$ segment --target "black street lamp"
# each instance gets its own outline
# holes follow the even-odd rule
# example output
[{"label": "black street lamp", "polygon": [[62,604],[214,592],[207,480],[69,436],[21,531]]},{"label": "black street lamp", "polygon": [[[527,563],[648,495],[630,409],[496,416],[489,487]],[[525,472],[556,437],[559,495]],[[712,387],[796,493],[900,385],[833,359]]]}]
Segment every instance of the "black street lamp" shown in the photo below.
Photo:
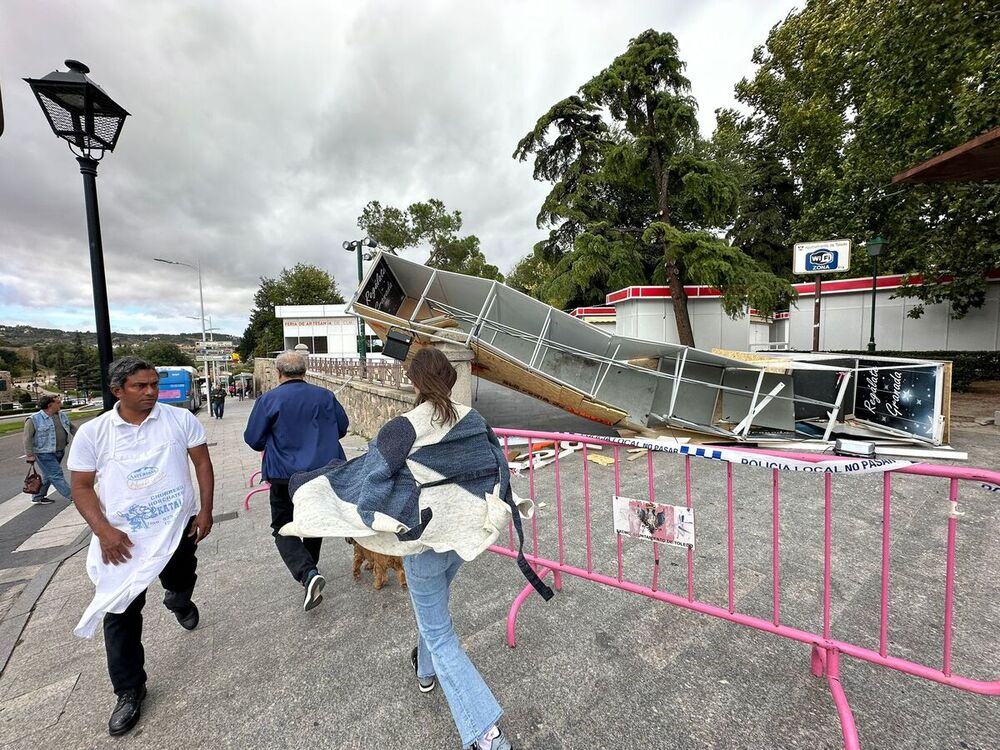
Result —
[{"label": "black street lamp", "polygon": [[79,164],[83,176],[90,254],[103,405],[105,412],[113,407],[115,400],[110,391],[107,372],[112,358],[112,345],[96,185],[97,166],[106,151],[113,151],[128,113],[88,77],[89,67],[75,60],[65,60],[68,72],[55,71],[39,79],[23,79],[30,85],[55,135],[67,141]]},{"label": "black street lamp", "polygon": [[[365,253],[362,248],[367,247],[374,248],[378,246],[375,240],[367,237],[361,240],[349,241],[343,241],[343,247],[347,252],[357,252],[357,266],[359,289],[363,278],[363,260],[371,260],[374,253]],[[358,329],[357,344],[360,363],[363,369],[366,364],[367,340],[365,322],[363,318],[358,315]]]},{"label": "black street lamp", "polygon": [[866,242],[866,248],[869,255],[872,259],[872,297],[871,326],[870,339],[867,348],[868,352],[874,353],[876,349],[875,344],[875,318],[878,266],[878,258],[881,253],[886,242],[882,237],[878,236]]}]

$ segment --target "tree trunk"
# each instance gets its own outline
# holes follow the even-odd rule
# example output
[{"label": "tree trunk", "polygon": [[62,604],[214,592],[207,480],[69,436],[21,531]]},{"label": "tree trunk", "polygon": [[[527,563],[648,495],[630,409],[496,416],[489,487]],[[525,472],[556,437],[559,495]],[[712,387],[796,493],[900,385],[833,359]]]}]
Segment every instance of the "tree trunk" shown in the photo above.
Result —
[{"label": "tree trunk", "polygon": [[[670,243],[663,241],[663,261],[670,284],[670,296],[674,306],[674,320],[677,325],[677,340],[684,346],[694,346],[694,332],[691,328],[691,316],[688,315],[687,294],[684,290],[684,281],[681,277],[681,271],[676,262],[670,255]],[[670,176],[659,147],[655,143],[655,130],[653,126],[653,104],[647,97],[646,102],[646,129],[654,143],[649,153],[653,174],[656,179],[656,206],[659,211],[658,220],[670,225]]]},{"label": "tree trunk", "polygon": [[667,270],[675,320],[680,345],[694,347],[695,343],[687,305],[687,297],[679,269],[676,264],[667,259]]}]

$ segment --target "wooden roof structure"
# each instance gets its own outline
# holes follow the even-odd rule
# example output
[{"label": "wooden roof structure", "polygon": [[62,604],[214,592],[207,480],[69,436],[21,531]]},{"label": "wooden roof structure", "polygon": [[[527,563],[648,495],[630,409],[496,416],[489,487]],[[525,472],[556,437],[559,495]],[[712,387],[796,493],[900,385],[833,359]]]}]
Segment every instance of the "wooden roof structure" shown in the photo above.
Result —
[{"label": "wooden roof structure", "polygon": [[958,181],[991,181],[1000,180],[1000,128],[996,128],[961,145],[892,177],[892,183],[928,183]]}]

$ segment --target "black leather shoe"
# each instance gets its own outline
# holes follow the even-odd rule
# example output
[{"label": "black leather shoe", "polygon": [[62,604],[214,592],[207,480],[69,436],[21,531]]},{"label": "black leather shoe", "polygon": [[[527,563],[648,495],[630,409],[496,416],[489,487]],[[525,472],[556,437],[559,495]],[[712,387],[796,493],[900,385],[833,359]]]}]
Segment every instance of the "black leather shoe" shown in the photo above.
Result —
[{"label": "black leather shoe", "polygon": [[141,704],[147,694],[145,685],[137,690],[125,692],[118,697],[118,701],[109,721],[109,735],[118,736],[126,733],[132,729],[139,720],[141,712]]},{"label": "black leather shoe", "polygon": [[197,606],[192,602],[187,613],[183,614],[175,612],[175,616],[182,627],[189,631],[195,629],[199,622],[199,612]]}]

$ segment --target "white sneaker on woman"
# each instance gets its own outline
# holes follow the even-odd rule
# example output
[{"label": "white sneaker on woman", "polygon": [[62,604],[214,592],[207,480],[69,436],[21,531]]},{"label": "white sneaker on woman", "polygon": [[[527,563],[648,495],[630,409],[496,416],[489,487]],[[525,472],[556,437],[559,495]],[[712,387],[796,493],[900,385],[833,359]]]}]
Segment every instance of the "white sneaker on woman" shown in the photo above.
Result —
[{"label": "white sneaker on woman", "polygon": [[494,725],[487,731],[485,735],[476,741],[468,750],[512,750],[511,744],[501,730]]}]

